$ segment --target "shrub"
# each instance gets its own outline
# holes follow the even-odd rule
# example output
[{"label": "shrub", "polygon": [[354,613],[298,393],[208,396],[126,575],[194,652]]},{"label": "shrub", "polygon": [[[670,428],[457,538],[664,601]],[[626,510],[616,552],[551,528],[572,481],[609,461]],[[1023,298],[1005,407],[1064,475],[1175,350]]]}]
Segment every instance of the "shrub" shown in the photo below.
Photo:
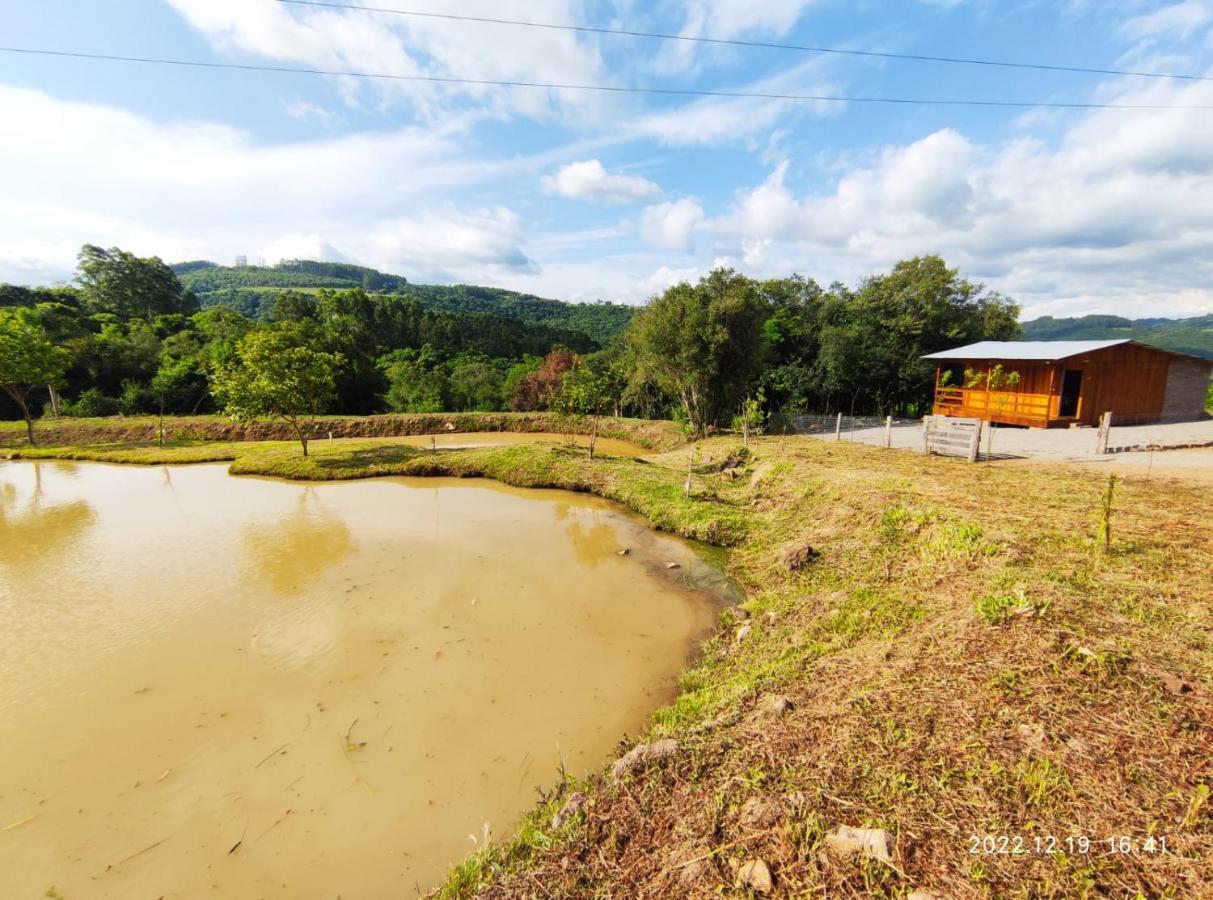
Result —
[{"label": "shrub", "polygon": [[1019,588],[1014,593],[992,593],[981,596],[976,602],[976,610],[979,617],[984,621],[992,625],[1002,624],[1015,615],[1035,611],[1035,607],[1027,598],[1023,589]]},{"label": "shrub", "polygon": [[114,398],[108,397],[99,388],[89,388],[82,393],[74,403],[64,403],[61,409],[62,415],[76,417],[100,417],[116,415],[119,411],[119,402]]},{"label": "shrub", "polygon": [[125,380],[122,384],[122,392],[117,402],[118,406],[118,411],[124,415],[134,415],[151,412],[157,409],[158,402],[154,393],[148,385],[132,380]]}]

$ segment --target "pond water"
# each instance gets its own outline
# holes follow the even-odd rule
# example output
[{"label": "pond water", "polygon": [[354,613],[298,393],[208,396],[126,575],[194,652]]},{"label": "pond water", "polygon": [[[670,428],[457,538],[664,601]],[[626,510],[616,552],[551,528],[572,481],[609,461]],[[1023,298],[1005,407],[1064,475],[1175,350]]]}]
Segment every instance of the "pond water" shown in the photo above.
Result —
[{"label": "pond water", "polygon": [[676,675],[714,620],[722,594],[719,575],[689,545],[651,532],[626,514],[594,498],[553,491],[520,491],[485,481],[391,479],[316,485],[229,477],[224,466],[144,468],[92,464],[0,463],[0,848],[0,883],[5,897],[42,897],[52,888],[66,897],[403,897],[429,888],[489,830],[502,839],[563,765],[573,774],[598,769],[622,735],[642,730],[651,711],[674,696]]}]

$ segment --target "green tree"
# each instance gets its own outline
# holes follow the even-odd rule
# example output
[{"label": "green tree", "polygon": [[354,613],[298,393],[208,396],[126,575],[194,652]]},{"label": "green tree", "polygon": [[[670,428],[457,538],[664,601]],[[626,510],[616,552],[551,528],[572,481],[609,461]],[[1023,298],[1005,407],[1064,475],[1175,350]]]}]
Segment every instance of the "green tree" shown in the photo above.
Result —
[{"label": "green tree", "polygon": [[608,403],[606,379],[595,373],[585,362],[579,361],[575,367],[563,374],[561,389],[552,406],[565,421],[570,437],[578,424],[590,418],[589,455],[592,460],[595,456],[599,422],[604,406]]},{"label": "green tree", "polygon": [[489,358],[479,354],[462,354],[450,361],[448,379],[451,409],[462,411],[493,411],[501,408],[501,397],[504,374]]},{"label": "green tree", "polygon": [[742,399],[739,413],[733,418],[732,426],[735,431],[741,431],[743,436],[743,447],[748,449],[748,440],[751,433],[761,434],[766,420],[766,415],[763,409],[765,398],[763,391],[760,387],[757,396],[748,395]]},{"label": "green tree", "polygon": [[29,403],[29,395],[35,388],[52,387],[62,380],[70,363],[70,354],[52,343],[45,330],[20,309],[4,308],[0,310],[0,387],[18,406],[26,422],[28,441],[32,446],[35,442],[33,419]]},{"label": "green tree", "polygon": [[874,411],[910,410],[930,401],[933,368],[921,358],[924,354],[981,340],[1011,340],[1019,336],[1018,306],[1003,297],[961,277],[938,256],[926,256],[899,262],[889,274],[873,277],[863,283],[849,308],[850,328],[843,329],[843,340],[862,342],[862,353],[847,366],[854,398],[867,396]]},{"label": "green tree", "polygon": [[448,390],[447,380],[440,361],[431,347],[427,345],[418,350],[408,349],[397,350],[381,357],[378,364],[388,383],[386,398],[388,407],[392,411],[415,413],[440,412],[445,410]]},{"label": "green tree", "polygon": [[239,342],[253,327],[254,323],[246,317],[227,307],[217,306],[205,310],[194,315],[191,320],[201,336],[204,345],[203,354],[208,366],[217,366],[226,362],[234,356]]},{"label": "green tree", "polygon": [[668,289],[634,318],[629,334],[635,350],[638,374],[649,378],[677,399],[693,434],[701,434],[718,423],[748,389],[764,364],[763,326],[769,310],[755,282],[728,269],[717,269],[694,286],[684,282]]},{"label": "green tree", "polygon": [[86,243],[79,252],[77,280],[86,306],[93,313],[112,313],[122,322],[132,318],[144,318],[150,323],[159,315],[176,313],[190,315],[198,311],[197,298],[184,290],[175,273],[157,257],[141,258],[117,248],[104,249]]},{"label": "green tree", "polygon": [[303,292],[292,290],[287,290],[275,293],[268,317],[270,321],[278,323],[287,322],[296,322],[317,319],[317,303],[313,297]]},{"label": "green tree", "polygon": [[191,403],[195,410],[209,392],[205,376],[202,370],[203,353],[197,341],[190,332],[182,331],[166,340],[159,367],[149,383],[149,392],[155,399],[159,416],[158,437],[161,447],[164,442],[164,417],[167,408],[182,411],[190,410]]},{"label": "green tree", "polygon": [[238,420],[275,417],[286,421],[301,444],[304,457],[308,456],[309,435],[317,416],[326,411],[335,399],[335,373],[341,363],[339,355],[314,350],[304,343],[299,332],[284,327],[249,332],[238,344],[234,358],[218,368],[214,376],[213,389],[227,414]]}]

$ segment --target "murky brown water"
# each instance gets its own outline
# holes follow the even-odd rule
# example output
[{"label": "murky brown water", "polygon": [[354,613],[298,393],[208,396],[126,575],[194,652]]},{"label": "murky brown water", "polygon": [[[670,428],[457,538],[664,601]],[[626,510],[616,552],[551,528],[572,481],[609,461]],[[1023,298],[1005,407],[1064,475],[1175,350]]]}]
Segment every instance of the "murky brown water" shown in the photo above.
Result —
[{"label": "murky brown water", "polygon": [[535,786],[554,783],[559,763],[578,773],[600,767],[621,735],[642,729],[651,710],[671,697],[677,672],[714,616],[717,600],[678,583],[715,576],[687,545],[656,535],[601,501],[560,492],[519,491],[487,482],[390,479],[316,486],[229,477],[223,466],[144,468],[62,463],[0,463],[0,883],[4,898],[40,898],[52,887],[66,897],[400,897],[428,887],[490,827],[501,837],[533,802]]}]

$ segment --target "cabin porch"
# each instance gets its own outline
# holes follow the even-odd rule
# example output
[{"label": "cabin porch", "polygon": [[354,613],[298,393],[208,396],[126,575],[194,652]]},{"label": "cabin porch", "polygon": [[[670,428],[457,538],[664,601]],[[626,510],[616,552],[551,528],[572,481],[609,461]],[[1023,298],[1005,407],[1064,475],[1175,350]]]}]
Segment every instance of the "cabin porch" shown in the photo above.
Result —
[{"label": "cabin porch", "polygon": [[1037,428],[1061,427],[1083,420],[1083,397],[1081,373],[1075,378],[1059,366],[1019,361],[1012,363],[975,362],[936,367],[933,413],[937,415],[981,419],[996,423]]}]

